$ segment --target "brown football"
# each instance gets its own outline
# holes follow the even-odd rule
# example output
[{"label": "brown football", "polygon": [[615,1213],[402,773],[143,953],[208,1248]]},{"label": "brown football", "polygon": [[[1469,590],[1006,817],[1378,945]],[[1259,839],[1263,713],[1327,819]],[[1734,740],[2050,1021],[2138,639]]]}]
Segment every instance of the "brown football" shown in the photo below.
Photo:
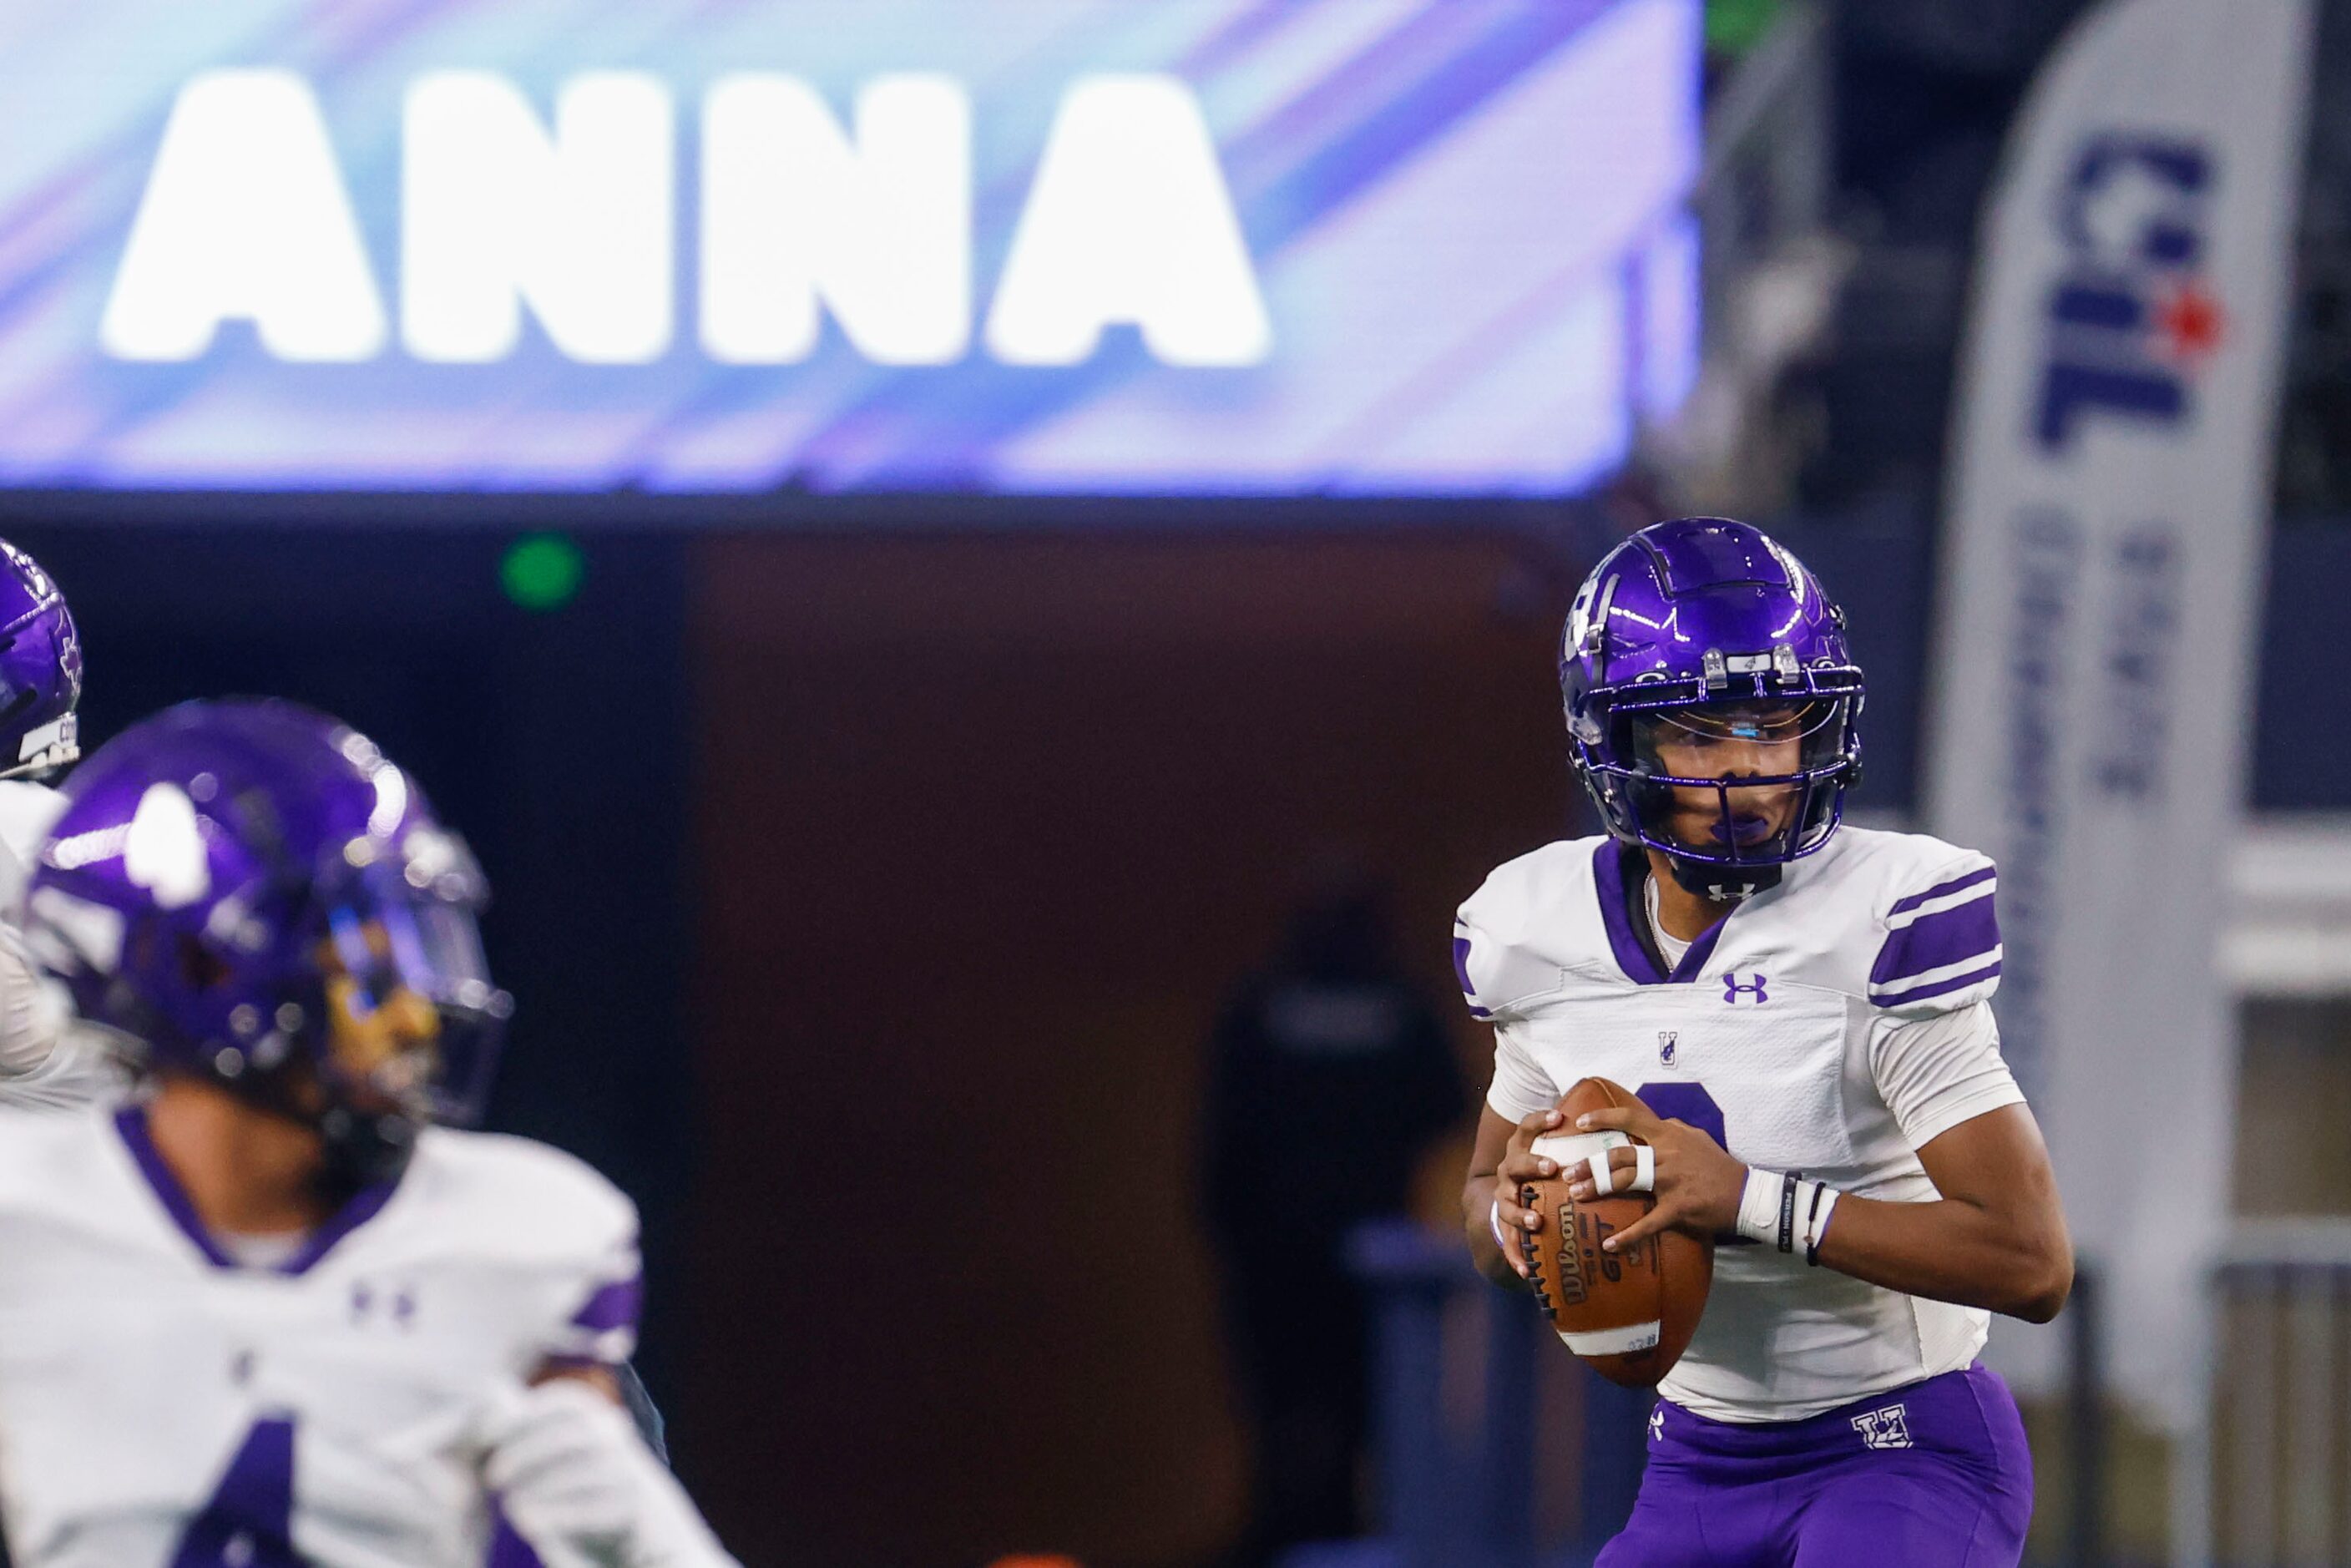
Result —
[{"label": "brown football", "polygon": [[1597,1109],[1640,1103],[1632,1092],[1605,1079],[1585,1078],[1573,1084],[1557,1104],[1566,1123],[1561,1130],[1535,1140],[1533,1151],[1560,1163],[1559,1176],[1521,1185],[1520,1203],[1542,1216],[1542,1228],[1520,1241],[1535,1293],[1564,1343],[1603,1375],[1624,1386],[1655,1386],[1687,1347],[1699,1320],[1712,1280],[1713,1240],[1669,1229],[1639,1241],[1620,1254],[1602,1250],[1602,1239],[1633,1223],[1655,1205],[1651,1194],[1616,1194],[1579,1203],[1569,1197],[1570,1183],[1588,1172],[1588,1158],[1601,1148],[1640,1142],[1622,1132],[1576,1133],[1574,1118]]}]

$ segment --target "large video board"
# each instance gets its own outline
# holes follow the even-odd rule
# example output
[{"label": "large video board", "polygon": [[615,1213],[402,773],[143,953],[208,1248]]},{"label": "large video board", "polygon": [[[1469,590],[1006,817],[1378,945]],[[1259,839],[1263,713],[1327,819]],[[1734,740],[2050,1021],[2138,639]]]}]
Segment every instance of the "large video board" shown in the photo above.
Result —
[{"label": "large video board", "polygon": [[15,0],[0,11],[0,485],[26,487],[1440,495],[1569,493],[1620,462],[1637,421],[1667,415],[1687,392],[1696,355],[1696,243],[1685,206],[1697,160],[1698,0]]}]

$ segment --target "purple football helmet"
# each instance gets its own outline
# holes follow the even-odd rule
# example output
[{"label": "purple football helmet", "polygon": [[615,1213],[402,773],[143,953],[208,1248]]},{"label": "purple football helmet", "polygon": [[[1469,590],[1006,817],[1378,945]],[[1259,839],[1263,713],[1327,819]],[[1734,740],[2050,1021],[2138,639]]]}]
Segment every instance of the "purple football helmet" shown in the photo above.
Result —
[{"label": "purple football helmet", "polygon": [[56,583],[26,552],[0,539],[0,779],[43,776],[78,758],[77,707],[82,686],[82,651],[74,621]]},{"label": "purple football helmet", "polygon": [[133,1056],[158,1069],[207,1077],[251,1102],[319,1127],[338,1169],[365,1180],[396,1172],[424,1121],[471,1122],[483,1108],[507,998],[489,982],[475,921],[487,887],[464,840],[437,821],[416,785],[357,731],[290,702],[236,700],[185,703],[134,725],[95,750],[62,787],[68,804],[44,844],[24,896],[23,926],[35,956],[67,982],[82,1018],[128,1036]]},{"label": "purple football helmet", "polygon": [[[1847,648],[1843,613],[1794,555],[1753,526],[1720,518],[1681,518],[1646,527],[1608,552],[1581,587],[1567,622],[1561,654],[1561,678],[1574,765],[1610,831],[1620,840],[1665,852],[1681,884],[1715,898],[1740,899],[1776,884],[1785,864],[1822,848],[1841,821],[1844,792],[1859,777],[1863,678]],[[1709,743],[1794,741],[1780,749],[1794,765],[1770,774],[1695,768],[1677,776],[1661,753],[1703,757]],[[1702,836],[1670,831],[1698,790],[1713,792],[1716,811]]]}]

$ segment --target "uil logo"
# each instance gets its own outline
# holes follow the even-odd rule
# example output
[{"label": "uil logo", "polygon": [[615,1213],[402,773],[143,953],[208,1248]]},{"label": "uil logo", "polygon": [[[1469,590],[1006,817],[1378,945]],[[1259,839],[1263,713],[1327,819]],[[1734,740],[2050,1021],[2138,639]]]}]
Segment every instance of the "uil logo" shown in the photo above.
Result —
[{"label": "uil logo", "polygon": [[2191,390],[2227,337],[2227,319],[2208,276],[2207,253],[2218,182],[2214,162],[2201,145],[2162,138],[2098,134],[2079,149],[2053,214],[2068,256],[2052,288],[2046,305],[2047,352],[2034,434],[2045,452],[2065,450],[2085,421],[2093,413],[2172,427],[2191,415]]},{"label": "uil logo", "polygon": [[1760,973],[1754,974],[1750,981],[1742,984],[1734,972],[1726,972],[1723,977],[1726,988],[1725,1004],[1736,1005],[1744,998],[1759,1005],[1769,1001],[1765,985],[1766,977]]},{"label": "uil logo", "polygon": [[1671,1068],[1677,1065],[1677,1031],[1659,1031],[1657,1037],[1659,1061],[1664,1067]]},{"label": "uil logo", "polygon": [[1912,1448],[1914,1444],[1907,1430],[1905,1406],[1898,1404],[1860,1415],[1851,1418],[1851,1426],[1862,1435],[1865,1448],[1872,1449],[1896,1449]]}]

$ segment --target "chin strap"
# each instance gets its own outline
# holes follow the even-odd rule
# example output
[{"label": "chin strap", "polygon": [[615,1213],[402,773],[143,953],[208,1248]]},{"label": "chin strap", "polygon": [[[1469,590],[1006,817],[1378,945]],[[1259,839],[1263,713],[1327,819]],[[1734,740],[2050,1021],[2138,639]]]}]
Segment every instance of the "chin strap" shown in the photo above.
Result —
[{"label": "chin strap", "polygon": [[1667,859],[1677,883],[1687,891],[1718,902],[1737,903],[1779,885],[1784,867],[1777,863],[1734,867],[1694,862],[1668,853]]}]

